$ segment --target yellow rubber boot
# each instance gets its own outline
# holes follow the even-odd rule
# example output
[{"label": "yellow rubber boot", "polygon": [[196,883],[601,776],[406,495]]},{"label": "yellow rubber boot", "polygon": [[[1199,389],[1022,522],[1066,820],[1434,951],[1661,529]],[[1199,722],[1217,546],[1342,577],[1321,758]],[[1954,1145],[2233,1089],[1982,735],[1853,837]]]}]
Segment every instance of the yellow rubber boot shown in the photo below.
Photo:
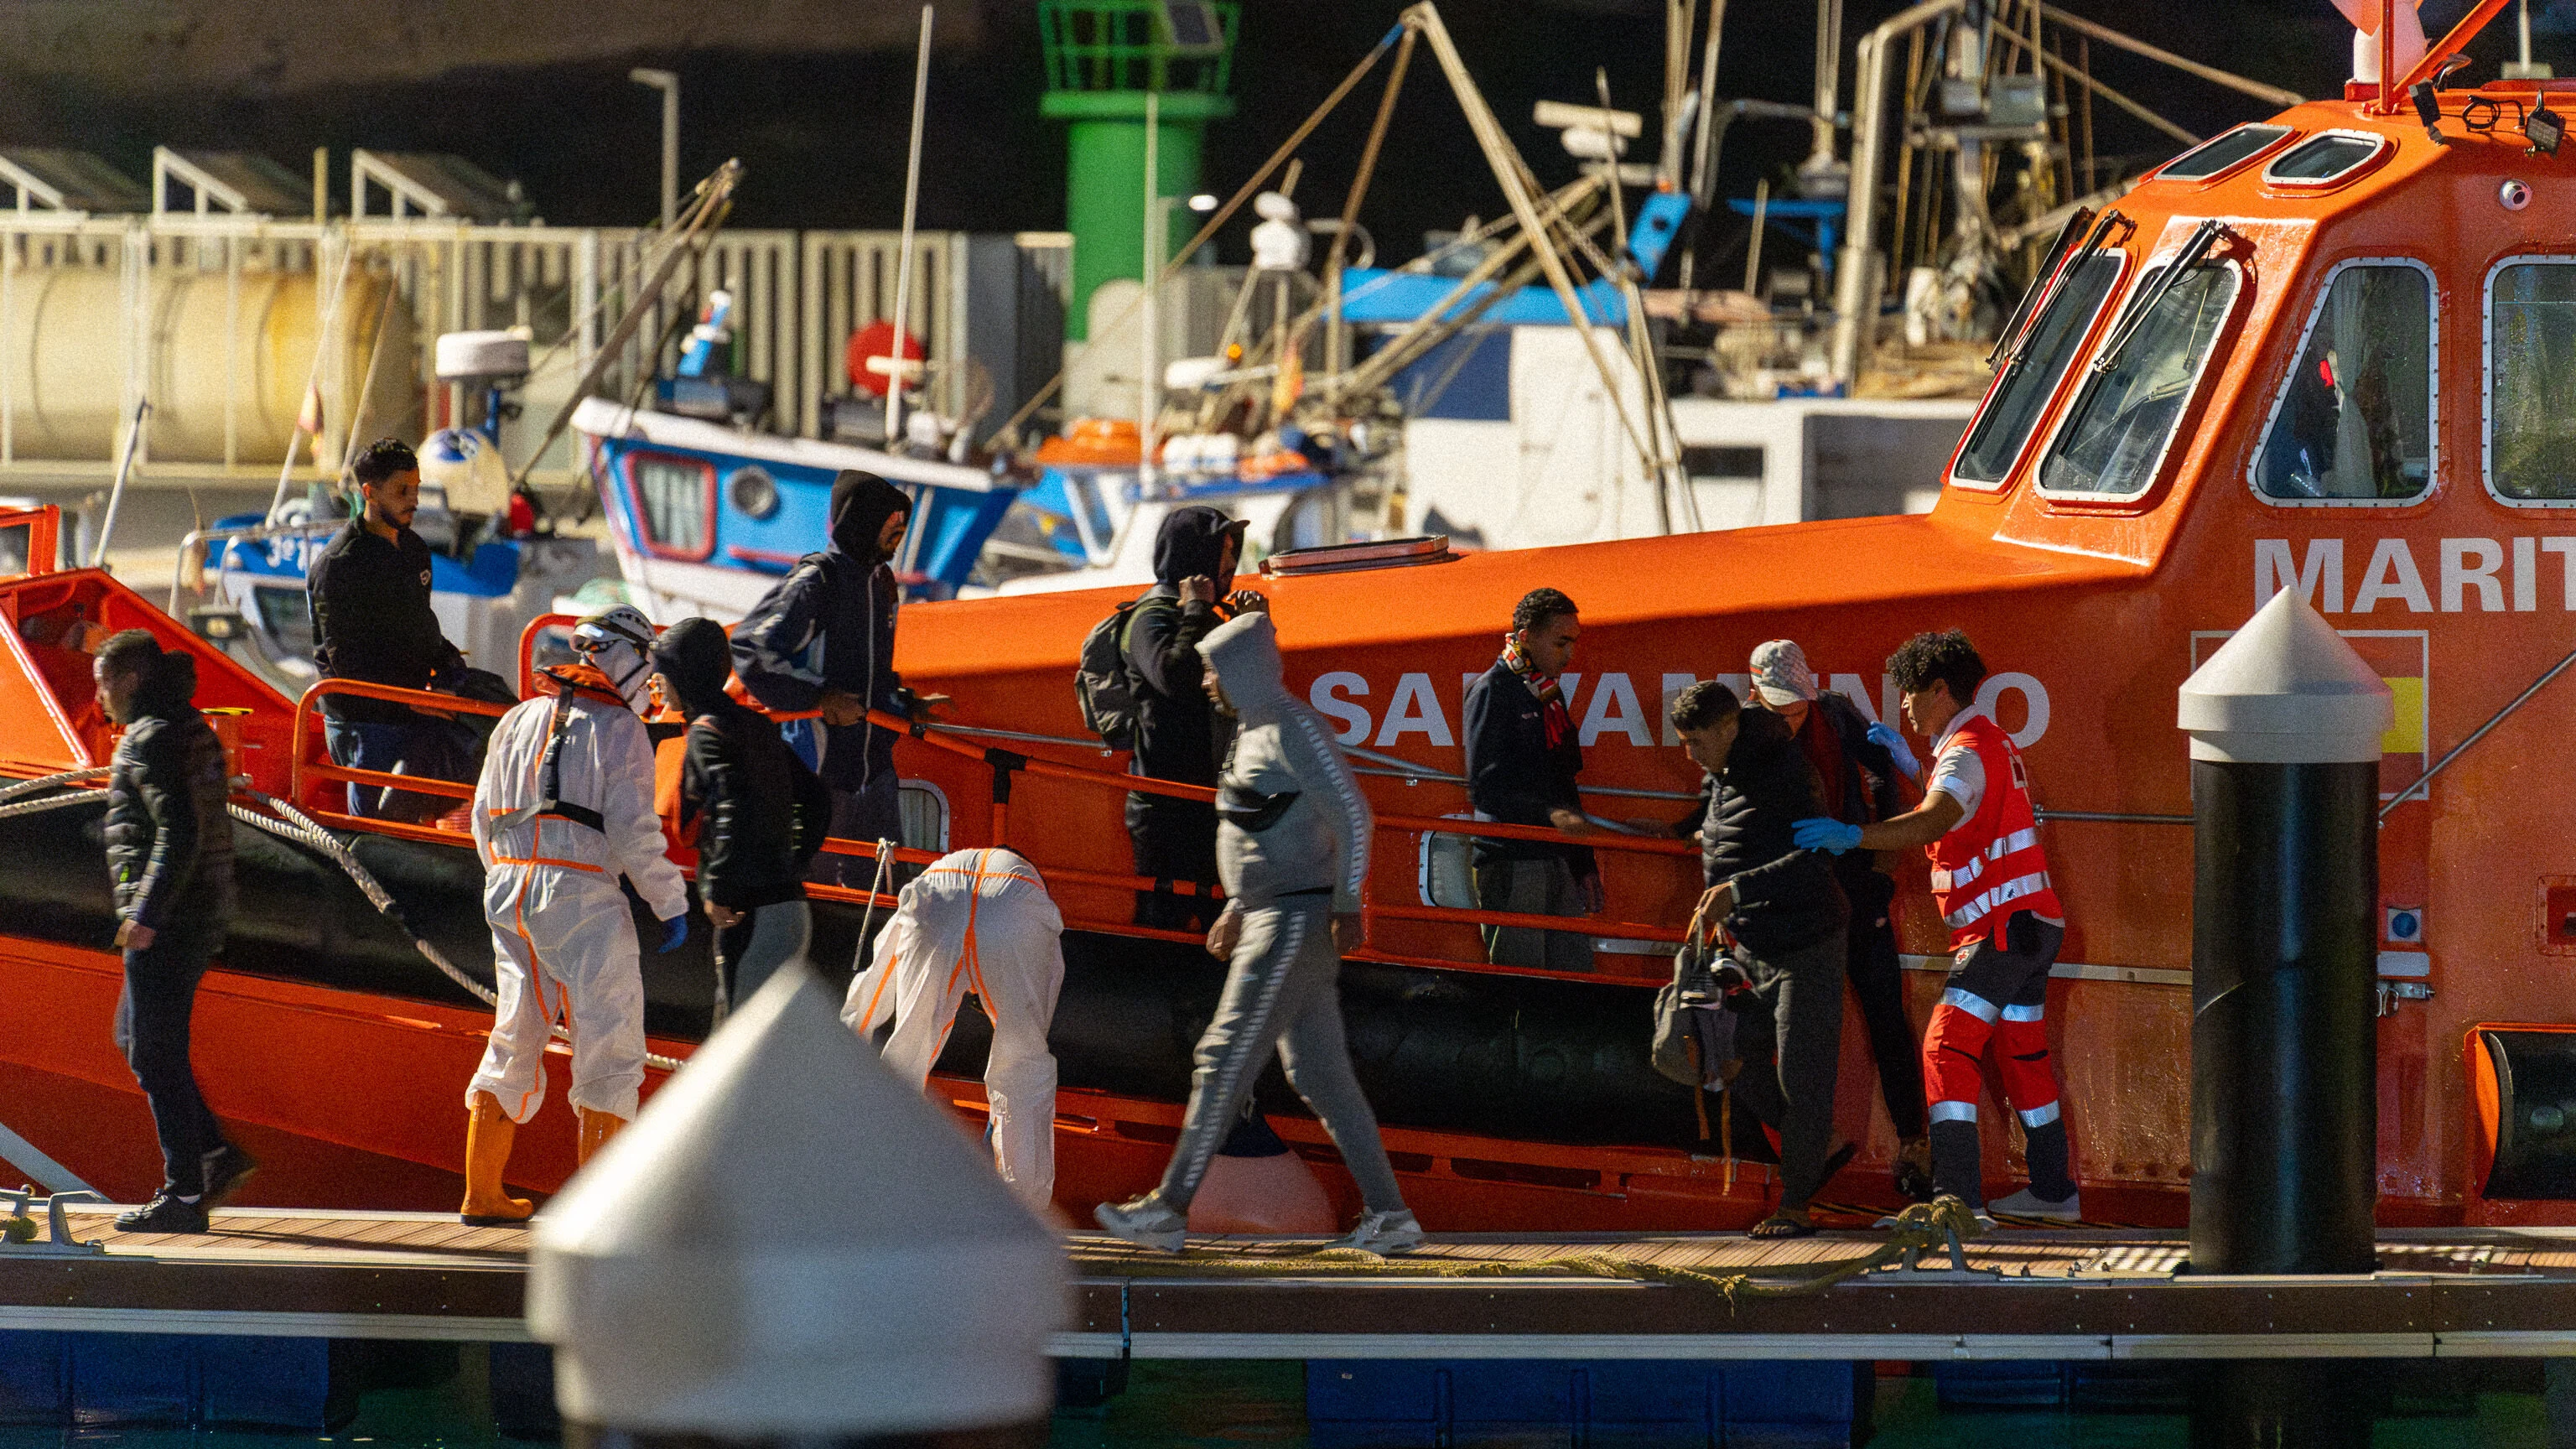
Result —
[{"label": "yellow rubber boot", "polygon": [[579,1133],[577,1143],[577,1164],[586,1164],[599,1149],[625,1125],[625,1120],[613,1114],[586,1108],[577,1109],[579,1117]]},{"label": "yellow rubber boot", "polygon": [[466,1190],[459,1217],[468,1225],[491,1225],[521,1222],[534,1213],[531,1201],[509,1197],[502,1181],[514,1143],[516,1126],[490,1093],[476,1093],[471,1101],[466,1156]]}]

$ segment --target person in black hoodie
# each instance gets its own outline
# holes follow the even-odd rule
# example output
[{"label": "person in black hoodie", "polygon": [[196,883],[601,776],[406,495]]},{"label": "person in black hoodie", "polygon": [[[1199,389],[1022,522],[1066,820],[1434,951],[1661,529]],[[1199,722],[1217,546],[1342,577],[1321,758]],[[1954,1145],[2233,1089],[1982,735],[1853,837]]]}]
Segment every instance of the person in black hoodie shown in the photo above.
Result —
[{"label": "person in black hoodie", "polygon": [[[1233,609],[1263,607],[1258,594],[1230,592],[1247,524],[1213,508],[1191,504],[1168,513],[1157,534],[1154,559],[1157,582],[1126,614],[1123,650],[1137,712],[1129,773],[1147,778],[1214,787],[1232,735],[1232,722],[1215,710],[1201,687],[1205,670],[1196,646]],[[1137,875],[1194,888],[1189,895],[1162,889],[1139,892],[1134,920],[1139,925],[1168,930],[1204,930],[1215,921],[1217,816],[1211,802],[1131,791],[1124,809]]]},{"label": "person in black hoodie", "polygon": [[781,966],[804,955],[811,931],[803,874],[825,838],[834,805],[829,791],[792,751],[765,717],[735,701],[724,689],[731,670],[728,641],[720,625],[692,617],[670,626],[656,639],[651,656],[669,698],[689,720],[679,791],[678,821],[684,834],[695,826],[698,894],[716,931],[714,946],[722,997],[736,1010]]},{"label": "person in black hoodie", "polygon": [[[1877,853],[1854,850],[1830,857],[1836,877],[1850,903],[1852,918],[1847,940],[1847,983],[1860,1012],[1890,1120],[1900,1142],[1892,1174],[1899,1194],[1927,1203],[1934,1194],[1920,1043],[1905,1009],[1901,961],[1893,923],[1894,881],[1877,866]],[[1776,639],[1757,646],[1750,658],[1752,701],[1778,716],[1819,775],[1821,814],[1854,825],[1867,825],[1904,814],[1911,804],[1898,782],[1901,766],[1914,762],[1901,737],[1884,724],[1873,723],[1844,695],[1822,689],[1796,642]]]},{"label": "person in black hoodie", "polygon": [[1707,887],[1691,922],[1695,933],[1722,923],[1734,940],[1733,957],[1750,977],[1759,1006],[1744,1015],[1737,1040],[1745,1066],[1728,1086],[1748,1110],[1779,1135],[1782,1179],[1781,1209],[1751,1231],[1758,1238],[1809,1236],[1808,1202],[1854,1153],[1853,1145],[1831,1146],[1842,1024],[1848,903],[1826,858],[1793,844],[1793,823],[1817,814],[1818,775],[1777,715],[1743,707],[1724,683],[1704,680],[1682,691],[1670,714],[1690,758],[1707,772],[1706,806],[1698,825]]},{"label": "person in black hoodie", "polygon": [[255,1162],[229,1142],[201,1096],[190,1061],[190,1023],[197,986],[223,942],[236,901],[227,766],[220,742],[192,702],[197,680],[191,654],[165,653],[153,635],[137,628],[107,639],[93,662],[99,702],[111,721],[126,726],[111,761],[105,838],[125,967],[114,1035],[148,1101],[165,1162],[165,1182],[150,1204],[117,1217],[120,1228],[151,1232],[205,1232],[210,1210],[251,1174]]},{"label": "person in black hoodie", "polygon": [[[821,720],[789,721],[780,732],[834,794],[830,835],[862,842],[903,839],[898,780],[892,758],[898,731],[867,719],[871,709],[921,721],[939,698],[921,699],[904,687],[893,663],[900,585],[891,566],[911,517],[912,501],[902,490],[873,474],[844,469],[831,487],[828,547],[803,558],[736,627],[731,642],[733,669],[759,704],[778,713],[820,712]],[[873,868],[859,858],[834,855],[825,863],[825,879],[863,883]]]}]

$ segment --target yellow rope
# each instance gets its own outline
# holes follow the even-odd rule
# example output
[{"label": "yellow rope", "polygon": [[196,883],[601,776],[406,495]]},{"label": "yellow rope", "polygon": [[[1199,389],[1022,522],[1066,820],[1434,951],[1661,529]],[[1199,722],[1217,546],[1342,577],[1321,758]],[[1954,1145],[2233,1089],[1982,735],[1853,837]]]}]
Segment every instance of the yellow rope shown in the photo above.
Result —
[{"label": "yellow rope", "polygon": [[1287,1277],[1338,1276],[1434,1279],[1579,1276],[1707,1289],[1723,1294],[1731,1308],[1741,1300],[1814,1296],[1869,1271],[1900,1261],[1908,1248],[1946,1253],[1949,1231],[1965,1242],[1980,1231],[1973,1212],[1958,1198],[1947,1196],[1902,1210],[1883,1244],[1857,1257],[1765,1268],[1761,1278],[1751,1271],[1722,1272],[1637,1261],[1601,1249],[1534,1260],[1459,1260],[1391,1258],[1357,1249],[1328,1247],[1300,1254],[1261,1258],[1186,1253],[1172,1258],[1135,1258],[1085,1265],[1086,1271],[1110,1277]]}]

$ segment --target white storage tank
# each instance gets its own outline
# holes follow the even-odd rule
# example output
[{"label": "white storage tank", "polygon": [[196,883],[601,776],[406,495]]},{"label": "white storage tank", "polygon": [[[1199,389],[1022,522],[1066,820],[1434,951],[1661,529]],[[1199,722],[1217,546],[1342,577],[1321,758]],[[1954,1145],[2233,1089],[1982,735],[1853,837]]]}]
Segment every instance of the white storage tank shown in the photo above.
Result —
[{"label": "white storage tank", "polygon": [[[141,380],[150,401],[147,454],[156,461],[215,464],[226,462],[227,397],[231,404],[235,462],[276,465],[290,446],[314,356],[318,313],[314,273],[243,269],[230,300],[225,272],[165,266],[152,270],[140,336],[149,357]],[[125,429],[126,291],[118,269],[113,266],[31,266],[14,272],[0,317],[0,405],[9,411],[17,460],[97,461],[116,457]],[[383,305],[393,279],[352,267],[320,375],[326,453],[335,453],[354,425],[368,436],[418,437],[423,419],[416,336],[407,304]],[[387,335],[365,407],[353,403],[366,379],[380,317]]]}]

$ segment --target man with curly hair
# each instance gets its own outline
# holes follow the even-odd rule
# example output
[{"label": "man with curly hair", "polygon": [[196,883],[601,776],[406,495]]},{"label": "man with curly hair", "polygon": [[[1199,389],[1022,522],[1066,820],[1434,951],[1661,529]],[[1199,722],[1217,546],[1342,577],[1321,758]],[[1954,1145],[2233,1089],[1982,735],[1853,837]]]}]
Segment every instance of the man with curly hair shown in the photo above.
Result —
[{"label": "man with curly hair", "polygon": [[1979,697],[1987,668],[1965,633],[1955,629],[1909,638],[1887,663],[1910,725],[1932,743],[1933,760],[1920,808],[1866,827],[1822,817],[1797,822],[1797,843],[1826,850],[1925,848],[1931,863],[1931,887],[1951,937],[1953,965],[1923,1043],[1936,1191],[1958,1197],[1984,1213],[1978,1119],[1982,1059],[1990,1043],[1997,1049],[2005,1095],[2025,1128],[2030,1185],[1993,1204],[1997,1212],[2068,1221],[2081,1216],[2044,1022],[2048,976],[2064,937],[2065,912],[2051,884],[2022,755]]}]

